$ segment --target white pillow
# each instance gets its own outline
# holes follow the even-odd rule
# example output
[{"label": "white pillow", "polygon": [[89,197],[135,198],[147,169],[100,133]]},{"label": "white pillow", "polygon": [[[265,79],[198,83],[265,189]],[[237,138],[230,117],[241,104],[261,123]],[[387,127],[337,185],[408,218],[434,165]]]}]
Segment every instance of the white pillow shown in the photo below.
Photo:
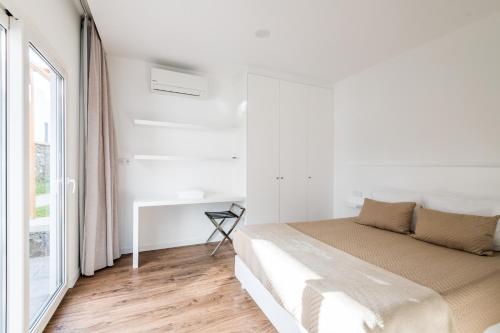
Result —
[{"label": "white pillow", "polygon": [[[410,191],[395,189],[380,189],[372,192],[369,198],[380,201],[393,203],[396,202],[415,202],[418,207],[422,206],[423,200],[422,195],[419,193]],[[417,209],[415,209],[412,219],[410,230],[413,232],[415,229],[416,217]]]},{"label": "white pillow", "polygon": [[448,195],[430,195],[424,197],[424,204],[426,208],[452,213],[491,216],[495,215],[495,211],[500,205],[500,201],[496,201],[491,199],[482,199],[470,198]]},{"label": "white pillow", "polygon": [[394,189],[380,189],[372,192],[370,198],[380,201],[389,202],[393,203],[396,202],[414,202],[418,205],[421,205],[423,201],[422,195],[420,193],[402,190]]},{"label": "white pillow", "polygon": [[[494,243],[493,247],[494,251],[500,251],[500,218],[499,221],[497,223],[496,229],[494,237]],[[500,217],[500,207],[495,209],[492,215],[499,215]]]},{"label": "white pillow", "polygon": [[[425,196],[423,203],[424,207],[436,210],[453,213],[486,216],[491,216],[500,215],[500,200],[488,199],[465,198],[465,197],[438,195]],[[500,219],[498,220],[494,238],[494,251],[500,251]]]}]

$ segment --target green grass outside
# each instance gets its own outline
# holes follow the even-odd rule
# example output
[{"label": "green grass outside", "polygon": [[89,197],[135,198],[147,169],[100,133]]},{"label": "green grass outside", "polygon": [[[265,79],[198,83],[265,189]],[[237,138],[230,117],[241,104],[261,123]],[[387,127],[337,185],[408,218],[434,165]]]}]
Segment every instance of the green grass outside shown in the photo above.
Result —
[{"label": "green grass outside", "polygon": [[36,187],[35,191],[37,195],[46,194],[50,192],[50,185],[49,181],[46,181],[42,182],[42,181],[36,180]]},{"label": "green grass outside", "polygon": [[40,218],[49,217],[50,212],[50,208],[49,205],[44,205],[46,206],[37,207],[35,213],[35,218]]}]

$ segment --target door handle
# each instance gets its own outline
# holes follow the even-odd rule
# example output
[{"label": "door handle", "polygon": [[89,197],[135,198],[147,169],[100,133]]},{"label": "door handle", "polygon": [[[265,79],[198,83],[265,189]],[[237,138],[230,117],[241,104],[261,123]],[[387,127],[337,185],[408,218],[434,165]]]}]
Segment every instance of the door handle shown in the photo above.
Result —
[{"label": "door handle", "polygon": [[74,178],[67,177],[66,182],[67,185],[71,184],[72,186],[72,188],[71,193],[74,194],[76,189],[76,182]]}]

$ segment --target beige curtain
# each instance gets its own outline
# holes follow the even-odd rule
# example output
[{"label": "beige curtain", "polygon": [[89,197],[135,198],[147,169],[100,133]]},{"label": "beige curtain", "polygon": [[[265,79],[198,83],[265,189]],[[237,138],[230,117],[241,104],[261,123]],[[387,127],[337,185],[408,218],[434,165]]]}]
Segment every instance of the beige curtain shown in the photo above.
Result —
[{"label": "beige curtain", "polygon": [[83,89],[82,94],[81,141],[82,156],[80,194],[83,199],[80,213],[81,235],[81,269],[83,275],[93,275],[96,270],[113,265],[113,261],[120,256],[116,200],[116,150],[113,120],[109,99],[108,75],[105,55],[98,32],[94,24],[87,19],[84,19],[82,35],[82,83]]}]

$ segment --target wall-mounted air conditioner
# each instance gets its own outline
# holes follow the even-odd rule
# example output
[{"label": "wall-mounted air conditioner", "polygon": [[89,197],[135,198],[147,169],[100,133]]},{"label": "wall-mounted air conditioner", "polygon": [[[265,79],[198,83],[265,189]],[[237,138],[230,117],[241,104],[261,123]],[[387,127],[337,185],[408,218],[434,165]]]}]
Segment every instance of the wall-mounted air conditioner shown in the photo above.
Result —
[{"label": "wall-mounted air conditioner", "polygon": [[206,97],[208,93],[208,83],[206,78],[200,76],[188,74],[157,68],[151,68],[151,86],[152,92],[159,93],[168,93],[175,94],[198,97]]}]

